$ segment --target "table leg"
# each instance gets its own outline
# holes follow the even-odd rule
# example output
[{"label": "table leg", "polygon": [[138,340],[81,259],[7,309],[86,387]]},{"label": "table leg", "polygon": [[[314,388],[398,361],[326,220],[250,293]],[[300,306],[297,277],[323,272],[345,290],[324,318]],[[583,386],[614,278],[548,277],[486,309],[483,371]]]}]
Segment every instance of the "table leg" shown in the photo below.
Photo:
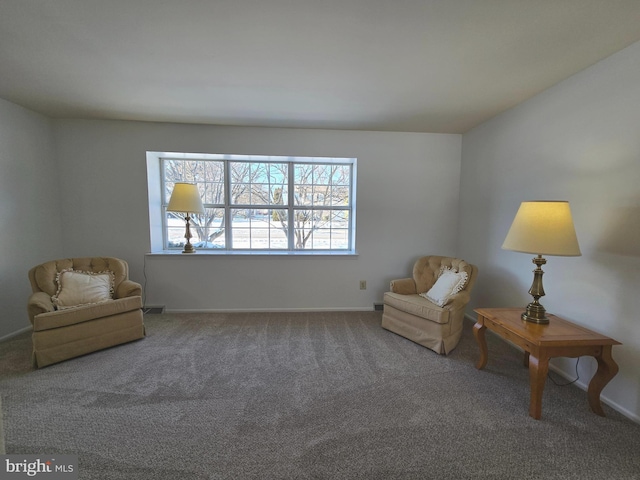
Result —
[{"label": "table leg", "polygon": [[540,355],[541,358],[535,355],[529,355],[530,392],[530,402],[529,415],[535,419],[540,419],[541,417],[543,391],[548,371],[549,363],[549,359],[543,355]]},{"label": "table leg", "polygon": [[486,326],[478,321],[473,328],[473,332],[479,347],[480,351],[480,356],[479,360],[476,365],[477,369],[482,369],[486,366],[488,358],[488,353],[485,335],[486,330]]},{"label": "table leg", "polygon": [[619,369],[618,364],[613,360],[611,352],[612,350],[612,345],[604,345],[600,354],[595,357],[598,363],[598,368],[596,373],[591,380],[588,387],[588,398],[589,404],[593,412],[601,416],[605,416],[600,400],[600,395],[603,389],[608,383],[617,373]]}]

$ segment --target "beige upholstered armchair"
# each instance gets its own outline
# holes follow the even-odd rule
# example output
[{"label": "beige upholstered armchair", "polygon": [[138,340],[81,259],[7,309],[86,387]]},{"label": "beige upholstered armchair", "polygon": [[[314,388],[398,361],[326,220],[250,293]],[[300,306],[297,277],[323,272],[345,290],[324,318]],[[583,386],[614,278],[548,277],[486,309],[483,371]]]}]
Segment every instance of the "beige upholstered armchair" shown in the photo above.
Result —
[{"label": "beige upholstered armchair", "polygon": [[461,337],[465,307],[470,299],[470,292],[476,280],[478,271],[477,267],[460,259],[440,256],[426,256],[418,259],[413,266],[413,277],[391,281],[391,291],[384,293],[382,327],[435,351],[440,354],[448,354],[456,347]]},{"label": "beige upholstered armchair", "polygon": [[142,338],[145,334],[142,309],[141,285],[128,279],[128,265],[125,261],[111,257],[57,259],[31,268],[28,275],[33,292],[28,301],[28,315],[33,327],[33,362],[35,367],[41,367],[116,345]]}]

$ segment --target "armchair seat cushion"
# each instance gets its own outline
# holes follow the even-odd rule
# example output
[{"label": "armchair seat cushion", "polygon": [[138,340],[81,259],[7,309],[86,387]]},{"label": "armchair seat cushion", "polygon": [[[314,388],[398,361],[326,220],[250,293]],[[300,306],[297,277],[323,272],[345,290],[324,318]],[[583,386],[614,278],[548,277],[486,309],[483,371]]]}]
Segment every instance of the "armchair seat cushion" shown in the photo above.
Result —
[{"label": "armchair seat cushion", "polygon": [[34,317],[33,326],[33,331],[42,331],[67,326],[73,325],[92,320],[122,313],[142,308],[141,296],[135,296],[133,297],[126,297],[121,299],[111,300],[97,304],[85,305],[39,314]]},{"label": "armchair seat cushion", "polygon": [[449,322],[449,310],[435,304],[418,294],[412,294],[406,295],[389,292],[384,293],[384,305],[388,305],[400,310],[421,318],[427,320],[441,324],[445,324]]}]

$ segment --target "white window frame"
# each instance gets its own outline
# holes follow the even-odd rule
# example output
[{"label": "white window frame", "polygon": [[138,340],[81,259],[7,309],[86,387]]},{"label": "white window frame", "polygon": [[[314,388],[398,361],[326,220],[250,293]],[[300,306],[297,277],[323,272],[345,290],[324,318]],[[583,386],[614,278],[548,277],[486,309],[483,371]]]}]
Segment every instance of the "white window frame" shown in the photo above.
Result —
[{"label": "white window frame", "polygon": [[[205,208],[224,208],[225,221],[224,248],[197,248],[198,253],[225,254],[256,254],[294,254],[298,255],[321,254],[356,254],[356,204],[357,158],[336,157],[267,156],[261,155],[212,154],[165,152],[147,152],[147,169],[149,201],[149,214],[151,253],[180,253],[183,247],[169,246],[166,207],[167,200],[165,192],[163,162],[167,160],[184,160],[221,161],[225,163],[224,186],[224,204],[209,204],[203,200]],[[348,229],[346,233],[348,245],[344,248],[296,248],[294,236],[296,228],[288,228],[287,248],[233,248],[233,230],[231,226],[231,210],[238,208],[267,210],[276,206],[265,204],[232,204],[230,194],[230,162],[245,162],[258,164],[281,163],[288,164],[287,192],[288,196],[286,205],[275,207],[287,211],[287,225],[292,225],[296,212],[302,210],[314,211],[341,210],[346,211],[348,216]],[[342,165],[350,167],[350,181],[347,205],[336,206],[316,205],[307,205],[303,206],[296,204],[293,197],[294,165]]]}]

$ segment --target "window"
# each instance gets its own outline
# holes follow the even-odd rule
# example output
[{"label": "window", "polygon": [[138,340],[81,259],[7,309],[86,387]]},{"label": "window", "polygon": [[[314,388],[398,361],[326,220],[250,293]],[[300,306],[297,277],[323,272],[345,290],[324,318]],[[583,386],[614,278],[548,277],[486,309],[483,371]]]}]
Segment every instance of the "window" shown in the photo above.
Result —
[{"label": "window", "polygon": [[199,250],[238,251],[339,251],[349,253],[354,252],[355,226],[355,190],[356,158],[327,158],[219,155],[172,154],[157,154],[160,165],[163,246],[165,250],[182,249],[184,244],[184,215],[165,211],[176,182],[185,182],[197,184],[205,209],[205,214],[191,216],[191,243]]}]

